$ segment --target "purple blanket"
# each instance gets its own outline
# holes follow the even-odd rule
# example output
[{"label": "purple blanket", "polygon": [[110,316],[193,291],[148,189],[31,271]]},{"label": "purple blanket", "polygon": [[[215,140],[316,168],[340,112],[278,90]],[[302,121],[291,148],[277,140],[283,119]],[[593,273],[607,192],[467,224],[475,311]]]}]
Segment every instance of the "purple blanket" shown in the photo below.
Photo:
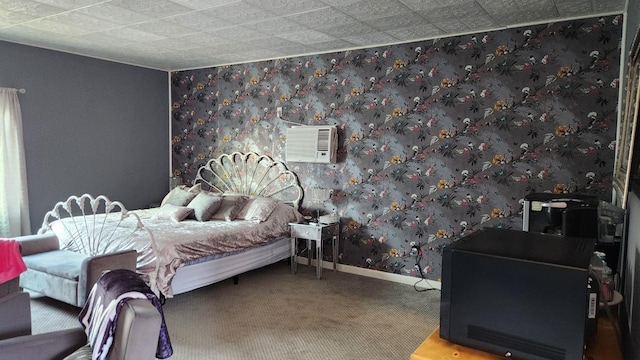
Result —
[{"label": "purple blanket", "polygon": [[138,274],[129,270],[120,269],[109,271],[102,275],[92,289],[85,305],[79,315],[79,319],[87,335],[92,348],[93,358],[100,360],[105,359],[111,347],[120,310],[128,299],[146,299],[150,300],[162,316],[161,328],[159,334],[156,355],[157,359],[165,359],[171,356],[173,352],[160,301]]}]

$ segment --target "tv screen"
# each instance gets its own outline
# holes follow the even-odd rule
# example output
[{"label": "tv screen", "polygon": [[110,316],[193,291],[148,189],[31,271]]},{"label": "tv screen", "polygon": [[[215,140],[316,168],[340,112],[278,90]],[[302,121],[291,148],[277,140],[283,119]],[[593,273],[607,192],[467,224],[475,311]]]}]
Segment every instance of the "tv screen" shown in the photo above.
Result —
[{"label": "tv screen", "polygon": [[443,253],[440,324],[440,336],[451,342],[503,356],[521,359],[582,359],[587,319],[596,319],[597,297],[592,296],[588,288],[589,266],[595,244],[595,239],[565,237],[556,235],[493,228],[484,229],[464,237],[446,247]]}]

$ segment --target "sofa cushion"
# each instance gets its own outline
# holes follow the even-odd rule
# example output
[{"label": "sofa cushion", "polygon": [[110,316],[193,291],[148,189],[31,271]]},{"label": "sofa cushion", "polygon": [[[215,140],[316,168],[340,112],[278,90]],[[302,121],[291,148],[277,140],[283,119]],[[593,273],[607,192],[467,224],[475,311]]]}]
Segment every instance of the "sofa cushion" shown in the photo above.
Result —
[{"label": "sofa cushion", "polygon": [[56,250],[22,257],[28,268],[49,274],[50,275],[77,281],[79,278],[82,262],[89,257],[88,255],[66,250]]}]

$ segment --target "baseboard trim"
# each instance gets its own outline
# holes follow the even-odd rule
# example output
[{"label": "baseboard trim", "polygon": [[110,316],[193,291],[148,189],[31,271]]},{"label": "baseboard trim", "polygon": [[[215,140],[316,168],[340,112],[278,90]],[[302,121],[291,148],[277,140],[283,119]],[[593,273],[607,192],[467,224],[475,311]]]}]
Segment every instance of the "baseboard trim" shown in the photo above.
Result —
[{"label": "baseboard trim", "polygon": [[[418,289],[422,290],[431,289],[441,289],[441,283],[437,281],[425,279],[422,280],[419,278],[406,275],[395,274],[382,271],[363,268],[349,265],[337,264],[336,270],[342,272],[363,276],[414,286]],[[329,261],[323,261],[322,264],[323,269],[333,270],[333,263]],[[308,259],[305,257],[297,256],[297,264],[307,265]],[[311,265],[315,267],[316,261],[312,259]]]}]

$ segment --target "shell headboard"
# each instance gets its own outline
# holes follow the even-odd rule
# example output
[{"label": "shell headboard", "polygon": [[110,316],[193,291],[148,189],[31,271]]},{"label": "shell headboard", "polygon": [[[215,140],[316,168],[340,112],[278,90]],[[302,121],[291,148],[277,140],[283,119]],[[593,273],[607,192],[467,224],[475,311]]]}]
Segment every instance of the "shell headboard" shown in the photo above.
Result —
[{"label": "shell headboard", "polygon": [[57,235],[61,248],[93,256],[129,249],[135,249],[138,254],[138,267],[148,266],[155,263],[157,248],[154,236],[149,229],[144,226],[136,213],[128,211],[120,201],[112,201],[104,195],[94,197],[88,193],[80,196],[70,196],[67,200],[56,203],[53,209],[46,213],[41,227],[37,234],[43,234],[51,231]]},{"label": "shell headboard", "polygon": [[200,183],[203,189],[227,193],[233,193],[251,196],[261,196],[273,198],[298,208],[303,196],[303,191],[298,181],[296,174],[287,169],[284,163],[272,159],[268,156],[251,152],[247,153],[234,152],[230,154],[224,154],[215,159],[210,160],[198,169],[194,182],[195,184]]}]

